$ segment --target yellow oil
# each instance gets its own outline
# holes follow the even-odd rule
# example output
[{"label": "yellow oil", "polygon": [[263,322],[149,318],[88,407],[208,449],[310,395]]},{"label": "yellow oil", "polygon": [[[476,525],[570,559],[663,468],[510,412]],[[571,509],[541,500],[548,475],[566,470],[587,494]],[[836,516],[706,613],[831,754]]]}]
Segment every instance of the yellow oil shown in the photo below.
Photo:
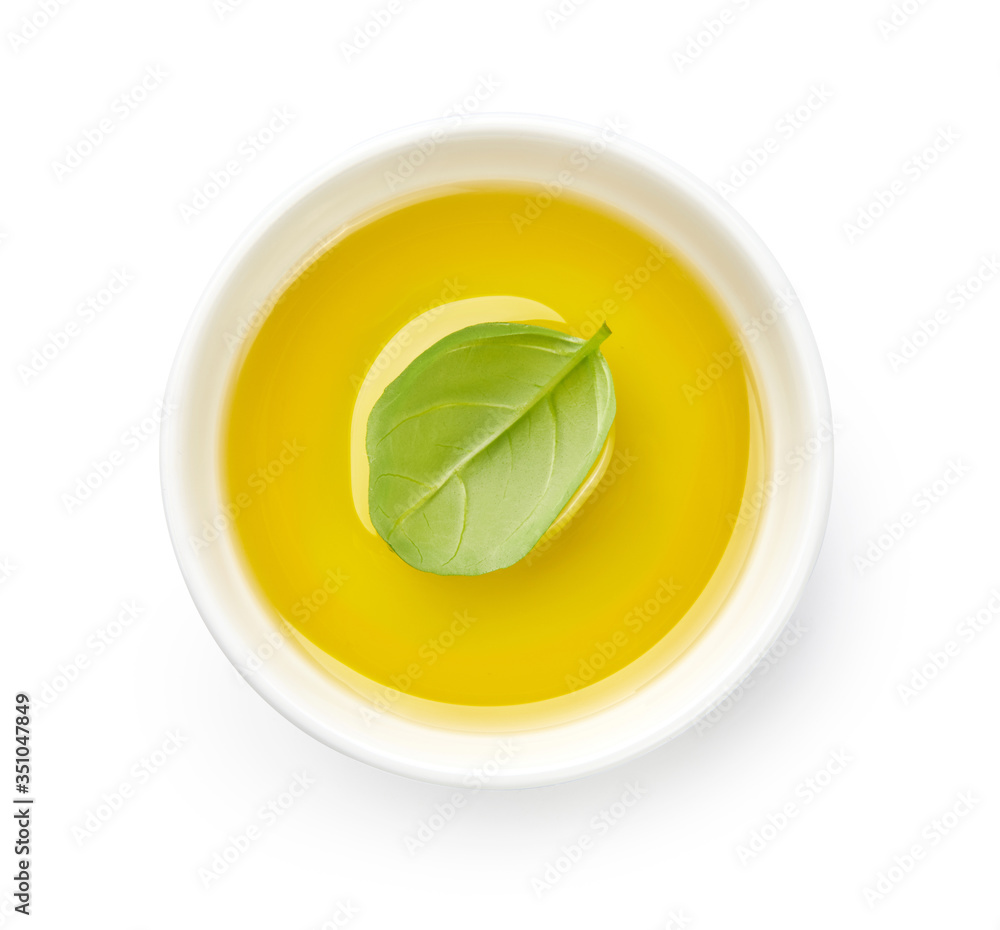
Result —
[{"label": "yellow oil", "polygon": [[[447,192],[402,207],[338,235],[288,284],[246,346],[233,384],[222,444],[224,493],[240,504],[234,530],[249,573],[272,608],[325,663],[385,710],[432,702],[493,708],[595,693],[674,641],[677,651],[701,629],[691,607],[720,585],[720,563],[734,571],[732,532],[753,464],[755,397],[741,357],[731,351],[737,336],[709,288],[652,235],[588,201],[563,196],[537,211],[534,190],[498,187]],[[415,351],[399,332],[414,321],[461,320],[443,304],[498,295],[535,301],[552,311],[528,319],[587,337],[606,318],[614,335],[601,346],[614,378],[617,401],[613,452],[603,476],[569,520],[561,520],[528,557],[508,569],[477,577],[439,576],[414,570],[395,555],[357,512],[358,460],[352,461],[352,422],[361,392],[377,373],[384,350]]]}]

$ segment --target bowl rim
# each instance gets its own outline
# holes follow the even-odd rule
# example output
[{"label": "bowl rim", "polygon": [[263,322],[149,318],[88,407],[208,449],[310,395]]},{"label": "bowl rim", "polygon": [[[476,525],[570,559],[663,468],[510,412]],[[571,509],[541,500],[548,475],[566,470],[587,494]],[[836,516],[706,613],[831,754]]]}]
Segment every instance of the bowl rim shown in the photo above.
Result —
[{"label": "bowl rim", "polygon": [[[568,145],[594,139],[596,126],[563,118],[530,114],[498,113],[421,121],[380,134],[348,148],[278,196],[250,222],[215,270],[186,326],[170,372],[165,395],[167,405],[181,395],[206,328],[227,285],[248,254],[285,214],[339,175],[402,146],[420,142],[442,129],[449,139],[481,133],[516,137],[528,134]],[[783,589],[774,593],[766,627],[762,627],[757,647],[706,688],[700,706],[689,709],[685,724],[666,729],[653,720],[626,741],[546,765],[508,769],[486,787],[504,788],[541,786],[603,771],[631,760],[680,735],[737,688],[782,633],[800,599],[821,550],[829,515],[833,483],[833,439],[819,451],[809,470],[808,512],[802,515],[795,560],[785,573]],[[659,183],[672,187],[697,206],[705,222],[725,231],[772,293],[795,292],[778,262],[756,233],[731,204],[699,178],[661,153],[620,134],[608,143],[617,153],[653,174]],[[239,668],[237,639],[226,617],[215,607],[210,576],[182,542],[186,488],[176,463],[185,450],[179,416],[162,419],[160,442],[161,487],[168,532],[184,581],[206,626],[235,667]],[[305,732],[342,753],[388,771],[437,784],[462,786],[451,767],[401,755],[397,746],[380,745],[376,734],[366,743],[333,731],[288,693],[260,675],[247,680],[269,704]],[[807,419],[813,423],[832,422],[830,399],[819,351],[802,306],[797,300],[781,319],[808,380],[803,390]]]}]

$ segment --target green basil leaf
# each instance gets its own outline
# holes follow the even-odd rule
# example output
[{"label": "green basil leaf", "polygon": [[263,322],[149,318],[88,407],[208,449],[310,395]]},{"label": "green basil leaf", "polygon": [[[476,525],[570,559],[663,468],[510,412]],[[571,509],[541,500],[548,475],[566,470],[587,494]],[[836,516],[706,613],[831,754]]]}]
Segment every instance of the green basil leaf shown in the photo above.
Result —
[{"label": "green basil leaf", "polygon": [[401,558],[416,569],[446,575],[477,575],[513,565],[533,548],[583,481],[602,448],[615,415],[615,397],[611,373],[598,347],[611,334],[606,324],[587,342],[554,330],[523,324],[486,322],[452,333],[418,356],[385,390],[371,410],[367,425],[366,448],[370,468],[369,511],[374,528]]}]

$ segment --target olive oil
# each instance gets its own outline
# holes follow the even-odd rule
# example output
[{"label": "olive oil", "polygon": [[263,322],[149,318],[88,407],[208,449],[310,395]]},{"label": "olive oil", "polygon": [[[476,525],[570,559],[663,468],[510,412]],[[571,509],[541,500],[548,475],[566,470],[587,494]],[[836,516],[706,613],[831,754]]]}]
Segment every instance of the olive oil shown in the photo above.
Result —
[{"label": "olive oil", "polygon": [[[596,203],[563,195],[526,223],[524,209],[538,191],[499,186],[441,193],[400,207],[333,238],[280,293],[242,358],[232,388],[222,445],[224,494],[233,500],[290,447],[299,450],[234,522],[238,548],[263,597],[330,669],[385,708],[411,710],[422,702],[497,708],[596,693],[618,679],[637,686],[629,671],[679,652],[711,617],[706,592],[725,593],[721,575],[738,570],[741,541],[732,536],[758,449],[753,382],[740,354],[730,351],[737,336],[716,296],[668,245]],[[520,321],[556,327],[585,339],[606,319],[614,335],[602,347],[614,379],[618,411],[601,471],[570,515],[565,513],[528,556],[509,568],[477,576],[444,576],[421,572],[404,563],[371,528],[362,511],[368,477],[358,460],[357,407],[391,356],[416,352],[416,331],[460,327],[459,305],[478,297],[542,305]]]}]

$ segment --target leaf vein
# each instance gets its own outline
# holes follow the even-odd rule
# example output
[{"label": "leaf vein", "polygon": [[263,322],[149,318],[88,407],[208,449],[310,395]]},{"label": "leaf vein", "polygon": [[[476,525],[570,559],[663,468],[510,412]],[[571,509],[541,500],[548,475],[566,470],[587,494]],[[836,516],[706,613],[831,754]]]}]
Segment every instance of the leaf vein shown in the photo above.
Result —
[{"label": "leaf vein", "polygon": [[503,409],[518,409],[511,405],[483,402],[465,402],[447,402],[438,404],[412,414],[399,421],[382,437],[376,445],[376,449],[398,429],[407,422],[438,410],[453,407],[481,407]]},{"label": "leaf vein", "polygon": [[462,478],[456,475],[456,479],[462,487],[463,495],[463,501],[462,524],[455,550],[451,557],[442,564],[447,565],[456,558],[460,549],[463,540],[468,519],[468,492],[465,483]]}]

